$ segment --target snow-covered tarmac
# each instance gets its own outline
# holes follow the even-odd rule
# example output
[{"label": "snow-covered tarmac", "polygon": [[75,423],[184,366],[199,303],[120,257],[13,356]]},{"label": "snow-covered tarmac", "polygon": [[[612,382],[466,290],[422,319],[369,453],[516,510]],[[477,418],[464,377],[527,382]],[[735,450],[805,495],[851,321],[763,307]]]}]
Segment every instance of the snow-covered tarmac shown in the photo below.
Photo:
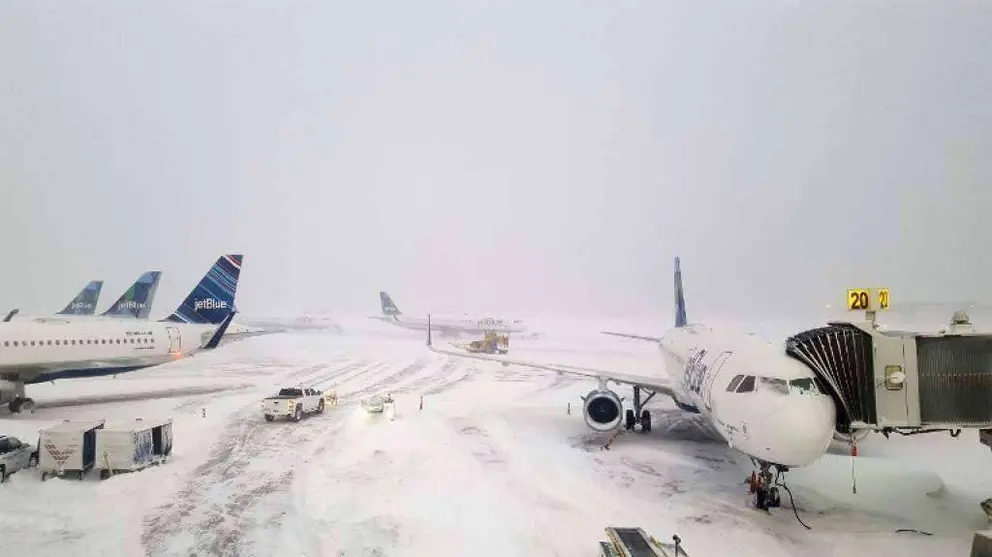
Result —
[{"label": "snow-covered tarmac", "polygon": [[[173,458],[166,465],[101,481],[52,480],[42,483],[34,471],[19,472],[0,488],[0,552],[5,555],[150,556],[489,555],[497,556],[594,555],[606,525],[640,526],[662,539],[677,533],[692,557],[740,555],[781,556],[876,555],[967,556],[973,531],[987,524],[977,502],[992,495],[992,479],[985,470],[992,456],[973,433],[865,440],[855,461],[858,494],[852,494],[852,458],[839,452],[788,476],[805,528],[796,521],[785,496],[783,508],[766,514],[748,507],[744,479],[751,469],[747,459],[717,441],[699,420],[680,414],[668,400],[653,400],[656,426],[651,434],[622,434],[607,452],[599,448],[608,436],[586,429],[579,397],[594,387],[590,381],[483,362],[454,359],[428,352],[418,332],[367,334],[292,333],[250,338],[185,360],[113,378],[65,381],[28,387],[40,406],[34,416],[0,417],[0,431],[34,444],[39,429],[66,419],[172,417],[176,426]],[[593,334],[516,341],[511,347],[515,357],[627,370],[662,369],[653,346]],[[300,383],[338,391],[341,406],[297,424],[263,421],[258,401],[280,387]],[[366,415],[357,404],[361,397],[390,392],[398,401],[395,421]],[[918,529],[930,535],[896,530]]]}]

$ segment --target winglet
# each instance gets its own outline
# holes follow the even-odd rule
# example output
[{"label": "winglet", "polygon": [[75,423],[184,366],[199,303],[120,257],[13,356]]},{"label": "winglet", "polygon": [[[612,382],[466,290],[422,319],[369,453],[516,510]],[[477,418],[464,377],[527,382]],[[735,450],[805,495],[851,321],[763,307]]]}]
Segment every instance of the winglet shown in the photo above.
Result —
[{"label": "winglet", "polygon": [[236,314],[238,313],[237,310],[231,310],[227,318],[223,321],[209,341],[204,345],[203,349],[208,350],[216,348],[219,344],[222,338]]},{"label": "winglet", "polygon": [[11,310],[3,320],[3,322],[10,322],[15,315],[19,312],[19,308],[16,308]]}]

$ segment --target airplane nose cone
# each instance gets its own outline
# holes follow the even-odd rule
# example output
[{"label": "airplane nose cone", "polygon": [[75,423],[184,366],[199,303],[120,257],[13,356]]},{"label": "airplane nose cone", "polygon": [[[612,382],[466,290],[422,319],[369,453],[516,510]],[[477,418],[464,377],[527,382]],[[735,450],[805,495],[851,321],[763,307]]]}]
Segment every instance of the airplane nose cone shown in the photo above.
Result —
[{"label": "airplane nose cone", "polygon": [[811,464],[820,458],[827,450],[832,439],[835,427],[835,408],[832,398],[821,396],[791,395],[797,399],[778,408],[765,417],[762,424],[765,431],[771,432],[771,446],[766,447],[767,461],[788,466],[800,467]]}]

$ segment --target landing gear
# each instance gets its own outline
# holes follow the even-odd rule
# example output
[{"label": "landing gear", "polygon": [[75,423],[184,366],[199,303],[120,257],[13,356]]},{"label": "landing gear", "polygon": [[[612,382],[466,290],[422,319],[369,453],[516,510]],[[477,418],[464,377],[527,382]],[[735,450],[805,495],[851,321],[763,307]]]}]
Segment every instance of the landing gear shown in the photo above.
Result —
[{"label": "landing gear", "polygon": [[633,386],[633,409],[627,409],[625,415],[625,427],[627,431],[633,431],[636,425],[640,424],[642,433],[647,433],[651,431],[651,415],[649,410],[643,409],[644,405],[656,394],[652,391],[648,391],[648,396],[641,402],[641,387]]},{"label": "landing gear", "polygon": [[26,413],[30,414],[34,412],[35,408],[35,402],[29,398],[16,398],[7,405],[11,413]]},{"label": "landing gear", "polygon": [[[747,482],[749,486],[749,491],[753,496],[754,506],[760,510],[767,511],[772,508],[777,508],[781,506],[781,500],[778,487],[776,486],[779,475],[783,472],[788,470],[787,468],[776,465],[758,461],[756,462],[758,469],[753,471]],[[772,467],[776,467],[776,472],[773,480]]]},{"label": "landing gear", "polygon": [[6,404],[12,414],[21,413],[33,413],[36,407],[35,403],[32,399],[25,396],[24,384],[15,376],[8,375],[0,375],[0,406]]}]

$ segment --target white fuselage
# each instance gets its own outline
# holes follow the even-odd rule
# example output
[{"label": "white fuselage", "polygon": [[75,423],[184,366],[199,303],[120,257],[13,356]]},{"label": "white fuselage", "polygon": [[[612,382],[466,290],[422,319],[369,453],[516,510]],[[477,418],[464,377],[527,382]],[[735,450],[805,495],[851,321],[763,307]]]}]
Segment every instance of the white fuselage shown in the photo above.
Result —
[{"label": "white fuselage", "polygon": [[[488,331],[500,333],[514,333],[527,331],[527,326],[521,321],[489,317],[473,318],[455,318],[431,317],[431,327],[441,332],[453,332],[471,334],[482,334]],[[426,331],[428,323],[427,318],[415,318],[404,315],[398,315],[394,317],[381,317],[382,320],[400,327],[408,329]]]},{"label": "white fuselage", "polygon": [[690,324],[667,332],[658,344],[675,391],[676,403],[685,410],[698,412],[707,418],[730,446],[762,461],[789,466],[805,466],[819,459],[827,450],[835,429],[835,405],[831,398],[817,388],[813,371],[774,346],[750,335],[720,334],[703,325]]},{"label": "white fuselage", "polygon": [[170,361],[199,350],[212,336],[218,326],[152,321],[120,319],[73,319],[57,321],[0,323],[0,378],[9,381],[31,383],[66,378],[94,376],[142,368]]}]

